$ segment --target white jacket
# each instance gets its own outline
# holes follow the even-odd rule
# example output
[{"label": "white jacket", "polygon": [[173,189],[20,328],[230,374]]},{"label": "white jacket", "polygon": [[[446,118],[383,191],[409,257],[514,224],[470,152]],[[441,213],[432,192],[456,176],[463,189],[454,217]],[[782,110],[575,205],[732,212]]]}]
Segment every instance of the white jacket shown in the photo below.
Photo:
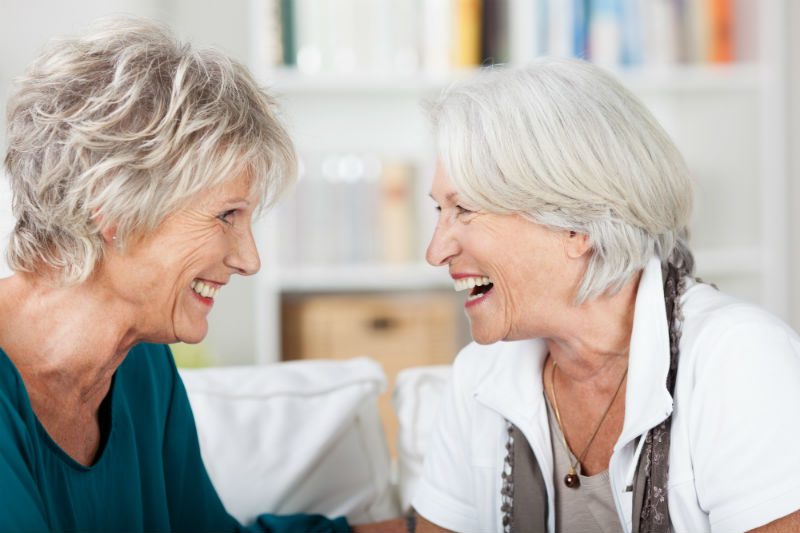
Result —
[{"label": "white jacket", "polygon": [[[674,531],[690,533],[747,531],[800,509],[800,339],[787,325],[759,308],[738,301],[704,284],[690,285],[682,300],[684,318],[674,405],[665,385],[669,362],[669,341],[659,260],[653,258],[643,272],[636,299],[630,353],[624,425],[609,464],[610,482],[621,524],[631,532],[633,494],[629,491],[638,457],[637,439],[672,413],[669,483],[669,509]],[[501,476],[507,436],[505,418],[513,423],[526,435],[545,479],[550,509],[554,509],[552,449],[542,386],[542,368],[548,350],[542,339],[479,345],[473,343],[462,350],[454,364],[453,377],[443,400],[437,426],[428,449],[422,479],[412,504],[423,517],[445,528],[462,532],[502,531],[500,506]],[[548,532],[555,533],[555,513],[550,511]]]}]

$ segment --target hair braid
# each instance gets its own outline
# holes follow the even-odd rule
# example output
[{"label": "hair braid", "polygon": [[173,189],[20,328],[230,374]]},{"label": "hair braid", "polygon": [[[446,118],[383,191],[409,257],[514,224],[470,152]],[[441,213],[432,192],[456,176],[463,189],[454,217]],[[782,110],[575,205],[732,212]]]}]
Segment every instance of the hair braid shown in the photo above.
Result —
[{"label": "hair braid", "polygon": [[[639,525],[639,533],[665,533],[671,531],[667,496],[668,468],[670,441],[671,416],[650,431],[647,435],[643,452],[645,482],[641,515]],[[693,270],[693,262],[689,254],[688,261],[678,253],[674,253],[665,267],[664,293],[670,343],[670,361],[666,384],[669,393],[674,396],[674,392],[680,348],[681,328],[683,318],[680,300],[686,288],[686,283]]]}]

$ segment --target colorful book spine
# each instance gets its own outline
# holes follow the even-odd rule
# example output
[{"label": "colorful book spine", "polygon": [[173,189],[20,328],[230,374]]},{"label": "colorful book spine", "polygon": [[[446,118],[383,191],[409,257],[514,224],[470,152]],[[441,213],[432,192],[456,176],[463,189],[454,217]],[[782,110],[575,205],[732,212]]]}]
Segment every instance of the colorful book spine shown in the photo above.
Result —
[{"label": "colorful book spine", "polygon": [[479,65],[481,60],[481,46],[480,42],[481,34],[481,0],[454,0],[453,15],[453,38],[451,63],[454,68],[465,68]]},{"label": "colorful book spine", "polygon": [[508,16],[509,4],[508,0],[487,0],[482,3],[481,24],[481,65],[487,65],[508,63],[510,59],[509,40],[509,21]]},{"label": "colorful book spine", "polygon": [[[590,5],[589,0],[572,0],[572,48],[571,55],[578,58],[589,59],[589,35],[590,13]],[[604,0],[596,0],[595,3],[604,3]]]},{"label": "colorful book spine", "polygon": [[413,169],[409,164],[402,162],[394,162],[388,161],[384,163],[380,184],[381,198],[380,220],[382,253],[381,259],[388,263],[407,263],[413,260],[413,240],[414,230],[412,206],[413,200]]},{"label": "colorful book spine", "polygon": [[552,0],[547,2],[547,9],[549,22],[548,27],[548,37],[547,54],[552,56],[563,57],[571,57],[573,54],[574,30],[573,10],[574,6],[572,0]]},{"label": "colorful book spine", "polygon": [[293,13],[296,55],[296,67],[302,72],[308,74],[316,74],[323,71],[330,66],[329,56],[330,50],[324,46],[328,40],[325,32],[330,30],[327,20],[327,10],[328,4],[323,0],[293,0]]},{"label": "colorful book spine", "polygon": [[644,44],[643,33],[644,29],[642,23],[642,0],[621,0],[620,11],[622,48],[621,53],[621,64],[627,66],[641,65],[643,62],[643,50]]},{"label": "colorful book spine", "polygon": [[595,63],[607,66],[619,65],[623,59],[623,32],[622,5],[621,0],[596,0],[592,3],[589,21],[589,58]]},{"label": "colorful book spine", "polygon": [[450,67],[451,46],[454,40],[452,22],[453,17],[452,12],[451,0],[424,0],[421,13],[422,21],[422,41],[421,57],[424,70],[430,73],[439,73],[446,72]]},{"label": "colorful book spine", "polygon": [[296,66],[296,53],[295,30],[294,11],[293,0],[280,0],[281,36],[283,64],[287,66]]},{"label": "colorful book spine", "polygon": [[542,41],[546,35],[546,26],[540,19],[543,9],[547,9],[545,0],[509,0],[507,12],[507,19],[509,55],[510,62],[519,65],[525,65],[542,53],[544,48]]},{"label": "colorful book spine", "polygon": [[710,40],[709,45],[708,60],[715,63],[728,62],[733,61],[733,41],[732,32],[733,28],[732,13],[733,8],[730,0],[708,0],[709,12],[709,32]]},{"label": "colorful book spine", "polygon": [[753,62],[757,60],[759,55],[758,47],[759,7],[759,3],[752,0],[734,0],[732,17],[733,23],[733,39],[734,43],[733,56],[734,61],[741,62]]}]

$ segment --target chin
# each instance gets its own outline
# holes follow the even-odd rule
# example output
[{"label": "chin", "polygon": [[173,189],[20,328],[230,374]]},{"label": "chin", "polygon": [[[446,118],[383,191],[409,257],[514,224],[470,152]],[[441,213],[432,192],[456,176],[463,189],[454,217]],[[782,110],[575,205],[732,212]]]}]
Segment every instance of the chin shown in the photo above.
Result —
[{"label": "chin", "polygon": [[472,327],[471,332],[471,336],[474,342],[483,345],[489,345],[495,343],[503,339],[495,335],[490,332],[478,330]]},{"label": "chin", "polygon": [[177,337],[177,341],[187,344],[197,344],[203,341],[207,335],[208,328],[206,323],[202,328],[198,327],[182,331],[178,333]]}]

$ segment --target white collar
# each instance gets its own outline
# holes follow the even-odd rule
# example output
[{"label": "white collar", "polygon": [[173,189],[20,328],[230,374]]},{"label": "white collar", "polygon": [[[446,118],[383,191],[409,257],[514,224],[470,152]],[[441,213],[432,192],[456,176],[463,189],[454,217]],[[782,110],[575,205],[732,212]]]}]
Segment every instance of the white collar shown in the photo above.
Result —
[{"label": "white collar", "polygon": [[[643,271],[637,291],[630,347],[625,417],[622,432],[615,448],[623,446],[667,418],[672,412],[673,400],[666,388],[666,379],[669,368],[669,340],[660,261],[652,257]],[[474,396],[481,403],[494,410],[520,428],[538,428],[537,419],[544,405],[542,379],[543,366],[548,350],[543,338],[495,343],[493,347],[497,352],[490,367],[476,385]],[[539,428],[531,437],[541,438],[540,442],[549,442],[549,434],[545,435],[546,428]]]},{"label": "white collar", "polygon": [[666,381],[669,369],[670,357],[670,349],[668,327],[664,297],[661,264],[659,258],[652,258],[643,271],[637,292],[630,348],[624,425],[616,447],[623,445],[641,435],[664,420],[672,413],[673,399],[666,387]]}]

